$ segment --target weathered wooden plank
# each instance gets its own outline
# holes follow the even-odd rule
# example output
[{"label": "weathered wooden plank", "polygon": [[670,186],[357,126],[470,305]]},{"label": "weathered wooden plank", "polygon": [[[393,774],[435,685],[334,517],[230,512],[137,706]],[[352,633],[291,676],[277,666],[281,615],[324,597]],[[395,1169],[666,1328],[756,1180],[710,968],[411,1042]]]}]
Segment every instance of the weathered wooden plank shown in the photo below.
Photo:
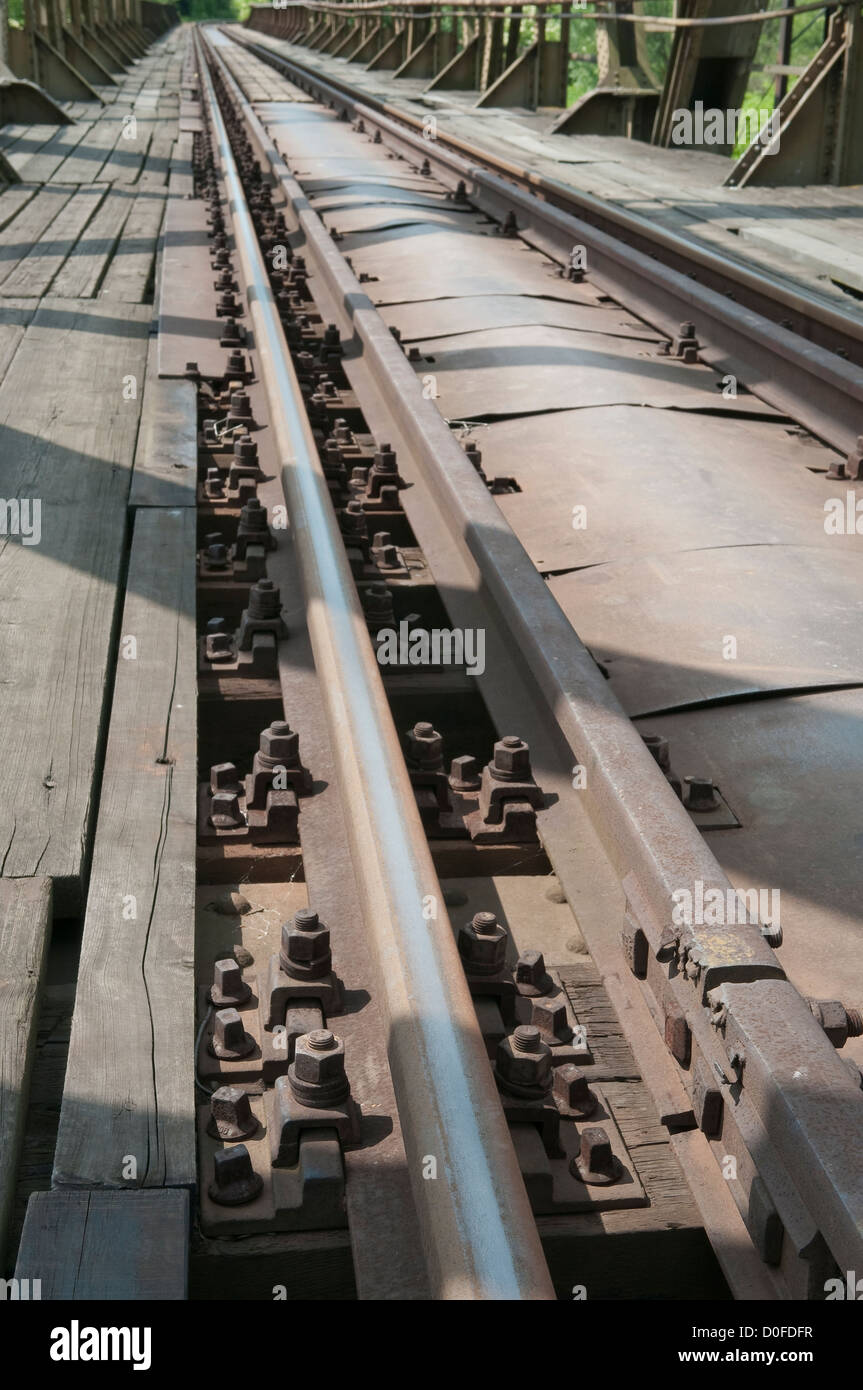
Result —
[{"label": "weathered wooden plank", "polygon": [[195,515],[192,508],[139,510],[135,518],[120,645],[128,656],[118,661],[83,935],[78,986],[53,1176],[54,1187],[192,1186],[196,1182],[192,1059],[194,1023],[193,976],[196,770]]},{"label": "weathered wooden plank", "polygon": [[66,298],[88,298],[95,294],[112,256],[125,223],[134,204],[134,194],[128,191],[111,189],[106,195],[102,203],[63,265],[51,287],[52,294]]},{"label": "weathered wooden plank", "polygon": [[94,122],[90,118],[73,124],[54,128],[51,138],[37,149],[31,148],[30,158],[19,168],[21,178],[33,183],[51,181],[68,155],[85,141]]},{"label": "weathered wooden plank", "polygon": [[2,295],[38,298],[48,292],[53,280],[68,257],[73,254],[76,244],[85,228],[98,209],[107,189],[105,183],[79,189],[69,200],[26,256],[21,260],[3,283]]},{"label": "weathered wooden plank", "polygon": [[116,113],[110,109],[91,127],[86,139],[70,152],[56,172],[56,178],[64,183],[89,184],[100,178],[101,170],[112,151],[123,124]]},{"label": "weathered wooden plank", "polygon": [[158,349],[156,337],[152,336],[149,348],[142,414],[129,501],[130,508],[153,506],[176,506],[195,507],[197,476],[197,418],[196,389],[191,381],[159,378],[158,373]]},{"label": "weathered wooden plank", "polygon": [[73,915],[80,909],[80,876],[89,846],[93,777],[99,756],[117,581],[123,561],[127,497],[141,402],[130,396],[132,379],[143,380],[150,310],[127,304],[120,315],[107,304],[47,299],[38,307],[0,387],[0,497],[26,500],[18,534],[0,535],[0,746],[0,859],[5,877],[52,877],[57,915]]},{"label": "weathered wooden plank", "polygon": [[0,285],[12,274],[18,263],[28,255],[34,243],[51,223],[76,191],[68,186],[53,185],[44,188],[24,205],[16,217],[0,230]]},{"label": "weathered wooden plank", "polygon": [[189,1233],[189,1194],[178,1189],[153,1192],[36,1192],[29,1201],[15,1273],[17,1279],[41,1280],[42,1300],[106,1301],[115,1300],[182,1300],[186,1298]]},{"label": "weathered wooden plank", "polygon": [[165,195],[154,190],[138,193],[129,215],[102,284],[100,297],[104,300],[112,300],[130,304],[141,304],[151,278],[165,206]]},{"label": "weathered wooden plank", "polygon": [[34,1053],[38,997],[50,933],[51,909],[51,883],[45,878],[19,880],[0,879],[0,1268],[3,1267],[29,1092],[30,1072]]}]

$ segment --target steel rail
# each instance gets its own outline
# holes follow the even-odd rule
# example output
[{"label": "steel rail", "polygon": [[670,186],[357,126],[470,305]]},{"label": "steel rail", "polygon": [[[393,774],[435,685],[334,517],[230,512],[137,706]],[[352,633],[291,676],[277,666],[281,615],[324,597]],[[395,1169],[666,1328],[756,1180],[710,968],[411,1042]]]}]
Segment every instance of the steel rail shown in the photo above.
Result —
[{"label": "steel rail", "polygon": [[[275,148],[272,139],[218,57],[227,91],[234,94],[248,131],[286,197],[313,274],[320,276],[343,332],[353,333],[366,365],[389,404],[393,425],[409,448],[451,531],[479,567],[489,598],[512,635],[512,646],[586,774],[586,787],[578,794],[597,830],[657,963],[668,960],[665,930],[675,889],[700,878],[705,886],[730,889],[726,876],[661,775],[632,725],[432,402],[424,399],[416,375]],[[740,1123],[745,1144],[762,1124],[770,1135],[774,1157],[761,1156],[777,1192],[797,1190],[841,1266],[856,1267],[863,1250],[863,1152],[846,1141],[861,1117],[861,1095],[799,994],[782,981],[782,972],[756,928],[690,926],[681,945],[695,973],[660,966],[660,996],[675,995],[691,1024],[694,1043],[719,1075],[729,1075],[729,1059],[710,993],[733,981],[751,988],[756,1009],[761,986],[784,984],[782,993],[763,997],[768,1040],[762,1050],[769,1081],[725,1107],[730,1125]],[[789,1033],[808,1068],[787,1073],[785,1041]],[[824,1124],[824,1102],[829,1094],[830,1120]],[[815,1097],[808,1081],[818,1073]]]},{"label": "steel rail", "polygon": [[[308,625],[349,821],[352,854],[363,897],[363,916],[378,956],[382,994],[389,1025],[388,1052],[406,1144],[412,1189],[423,1231],[432,1290],[441,1299],[552,1299],[554,1292],[415,801],[299,387],[204,54],[200,72],[227,190],[237,252],[242,266],[258,358],[271,409],[271,422],[282,462],[282,477],[307,600]],[[422,1169],[435,1159],[437,1175],[429,1180]]]},{"label": "steel rail", "polygon": [[[642,216],[619,210],[547,176],[531,173],[449,134],[423,138],[423,121],[400,109],[356,91],[346,83],[286,57],[237,33],[229,35],[302,87],[309,87],[382,132],[388,143],[419,163],[427,159],[435,175],[451,188],[464,181],[471,202],[501,220],[510,210],[517,214],[520,237],[566,266],[574,246],[585,247],[591,282],[672,337],[681,321],[694,319],[704,360],[721,372],[733,374],[746,388],[844,454],[853,451],[863,420],[863,368],[842,356],[863,358],[863,321],[664,229],[656,228]],[[800,320],[801,332],[781,326],[789,311]],[[735,302],[731,294],[746,296],[747,304]]]}]

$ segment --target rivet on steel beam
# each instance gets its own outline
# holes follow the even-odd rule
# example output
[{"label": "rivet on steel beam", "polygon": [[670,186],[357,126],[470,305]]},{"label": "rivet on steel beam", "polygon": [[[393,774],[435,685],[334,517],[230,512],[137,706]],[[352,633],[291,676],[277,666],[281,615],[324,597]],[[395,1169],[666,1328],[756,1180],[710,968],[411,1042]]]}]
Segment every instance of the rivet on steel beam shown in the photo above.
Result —
[{"label": "rivet on steel beam", "polygon": [[210,1199],[219,1205],[230,1206],[239,1206],[253,1201],[261,1192],[263,1185],[263,1178],[254,1171],[248,1150],[244,1144],[238,1144],[229,1149],[217,1151],[214,1157],[214,1178],[208,1188]]},{"label": "rivet on steel beam", "polygon": [[720,808],[721,803],[717,796],[715,786],[711,778],[696,776],[689,776],[684,778],[686,789],[684,796],[684,804],[687,810],[695,812],[710,812]]}]

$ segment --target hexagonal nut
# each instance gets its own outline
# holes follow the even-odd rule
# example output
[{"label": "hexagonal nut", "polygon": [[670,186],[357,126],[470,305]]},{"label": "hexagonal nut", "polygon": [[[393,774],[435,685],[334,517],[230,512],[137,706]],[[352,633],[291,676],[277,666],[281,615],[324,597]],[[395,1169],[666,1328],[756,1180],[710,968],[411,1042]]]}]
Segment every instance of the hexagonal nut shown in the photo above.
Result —
[{"label": "hexagonal nut", "polygon": [[[315,924],[311,926],[311,919],[305,918],[298,912],[293,919],[283,924],[281,930],[281,958],[302,967],[308,967],[318,963],[330,962],[330,932],[328,927],[315,919]],[[304,920],[310,925],[304,925]]]},{"label": "hexagonal nut", "polygon": [[299,737],[297,733],[291,730],[290,725],[284,721],[275,721],[261,733],[259,747],[262,755],[289,765],[297,761],[299,750]]},{"label": "hexagonal nut", "polygon": [[565,999],[562,991],[553,994],[537,996],[530,1000],[530,1011],[531,1021],[543,1034],[560,1042],[568,1042],[572,1036],[572,1030],[568,1023]]},{"label": "hexagonal nut", "polygon": [[494,773],[507,780],[518,781],[529,781],[531,777],[530,750],[528,744],[516,736],[507,736],[495,743],[494,747],[492,768]]},{"label": "hexagonal nut", "polygon": [[299,1081],[312,1085],[329,1085],[345,1077],[345,1043],[328,1030],[324,1029],[303,1035],[296,1039],[293,1067],[295,1076]]},{"label": "hexagonal nut", "polygon": [[552,1050],[540,1038],[538,1029],[530,1026],[519,1026],[513,1034],[500,1042],[497,1049],[495,1069],[497,1077],[503,1086],[517,1094],[524,1092],[538,1094],[547,1092],[552,1086]]},{"label": "hexagonal nut", "polygon": [[442,736],[434,729],[433,725],[427,722],[419,721],[406,735],[408,755],[413,761],[425,766],[434,765],[442,760],[443,741]]},{"label": "hexagonal nut", "polygon": [[491,912],[476,913],[471,921],[460,928],[458,936],[458,949],[469,973],[494,974],[503,969],[505,963],[508,933]]}]

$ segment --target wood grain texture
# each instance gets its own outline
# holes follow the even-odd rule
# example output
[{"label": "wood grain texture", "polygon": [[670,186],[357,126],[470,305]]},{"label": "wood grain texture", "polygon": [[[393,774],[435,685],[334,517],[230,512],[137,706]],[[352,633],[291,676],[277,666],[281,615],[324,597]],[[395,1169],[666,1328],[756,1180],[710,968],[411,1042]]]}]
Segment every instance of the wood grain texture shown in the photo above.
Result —
[{"label": "wood grain texture", "polygon": [[35,1193],[29,1201],[16,1268],[16,1279],[41,1279],[41,1300],[182,1300],[186,1298],[189,1231],[189,1194],[178,1189],[153,1192],[55,1192]]},{"label": "wood grain texture", "polygon": [[158,376],[158,350],[156,336],[150,339],[141,423],[135,457],[129,504],[131,508],[151,506],[196,506],[197,465],[197,392],[193,381],[163,379]]},{"label": "wood grain texture", "polygon": [[51,912],[51,885],[49,879],[40,878],[21,880],[0,880],[0,1270],[3,1264],[29,1093],[30,1072],[34,1053],[39,994],[50,932]]},{"label": "wood grain texture", "polygon": [[25,534],[0,535],[0,742],[5,750],[0,769],[0,873],[8,879],[40,875],[54,879],[56,915],[73,915],[80,910],[81,879],[89,849],[94,775],[100,751],[118,580],[123,566],[128,491],[141,399],[124,397],[124,377],[143,381],[150,310],[127,304],[121,315],[102,303],[46,299],[41,303],[23,337],[0,388],[0,497],[38,500],[42,506],[39,544],[24,544]]},{"label": "wood grain texture", "polygon": [[194,1186],[195,1154],[192,1066],[194,1019],[193,977],[196,789],[195,647],[195,514],[191,508],[140,510],[136,512],[121,636],[136,638],[137,657],[118,660],[80,960],[79,979],[52,1184],[57,1188]]}]

